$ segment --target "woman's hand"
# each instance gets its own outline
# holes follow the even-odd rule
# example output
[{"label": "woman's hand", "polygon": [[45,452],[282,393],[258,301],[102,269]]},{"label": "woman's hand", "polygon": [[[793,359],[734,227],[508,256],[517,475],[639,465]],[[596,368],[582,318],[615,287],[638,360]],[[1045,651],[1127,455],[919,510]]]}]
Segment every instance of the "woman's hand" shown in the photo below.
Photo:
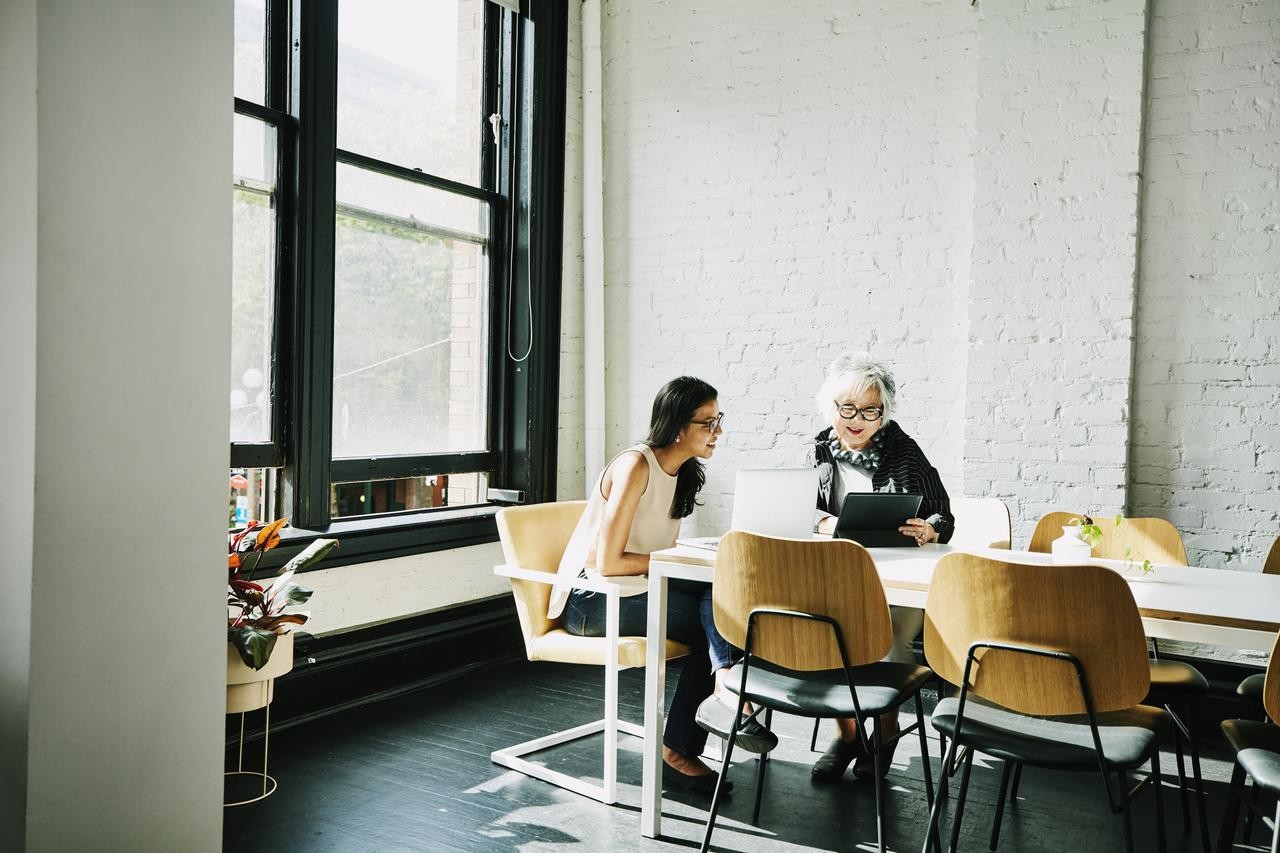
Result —
[{"label": "woman's hand", "polygon": [[821,519],[818,523],[816,533],[823,534],[829,536],[834,534],[837,518],[834,516],[828,516]]},{"label": "woman's hand", "polygon": [[916,540],[917,544],[921,546],[930,542],[937,541],[938,535],[935,529],[927,521],[917,518],[911,518],[906,521],[905,525],[899,528],[899,532]]}]

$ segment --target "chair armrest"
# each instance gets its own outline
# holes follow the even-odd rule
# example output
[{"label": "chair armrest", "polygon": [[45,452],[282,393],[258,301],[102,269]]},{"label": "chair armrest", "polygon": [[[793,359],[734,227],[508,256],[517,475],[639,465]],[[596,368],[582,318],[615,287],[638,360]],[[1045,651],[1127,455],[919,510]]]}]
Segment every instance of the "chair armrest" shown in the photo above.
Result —
[{"label": "chair armrest", "polygon": [[[495,575],[549,585],[553,585],[560,581],[557,574],[503,565],[494,566]],[[621,589],[618,584],[594,579],[576,578],[569,586],[575,589],[579,589],[602,593],[609,595],[619,595]]]}]

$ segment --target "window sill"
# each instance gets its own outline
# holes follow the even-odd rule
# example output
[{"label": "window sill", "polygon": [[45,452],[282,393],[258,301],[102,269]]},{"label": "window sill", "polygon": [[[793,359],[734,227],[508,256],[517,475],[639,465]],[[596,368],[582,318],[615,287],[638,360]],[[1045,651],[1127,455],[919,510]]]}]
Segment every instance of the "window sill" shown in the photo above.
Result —
[{"label": "window sill", "polygon": [[364,518],[349,518],[336,520],[323,530],[295,528],[285,528],[280,546],[268,553],[254,574],[259,577],[280,567],[315,538],[337,538],[340,544],[325,559],[307,568],[304,572],[488,543],[498,541],[495,518],[500,506],[489,504]]}]

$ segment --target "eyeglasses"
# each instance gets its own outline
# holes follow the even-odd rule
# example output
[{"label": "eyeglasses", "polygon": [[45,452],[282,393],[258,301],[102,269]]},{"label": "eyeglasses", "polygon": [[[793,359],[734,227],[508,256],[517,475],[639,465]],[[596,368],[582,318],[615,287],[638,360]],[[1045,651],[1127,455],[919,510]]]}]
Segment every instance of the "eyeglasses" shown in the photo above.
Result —
[{"label": "eyeglasses", "polygon": [[852,419],[861,415],[864,421],[869,422],[874,422],[879,420],[883,415],[884,410],[882,406],[877,405],[873,405],[860,408],[851,403],[840,404],[839,402],[833,401],[839,415],[845,419]]},{"label": "eyeglasses", "polygon": [[720,412],[716,417],[701,421],[694,420],[689,423],[701,425],[710,433],[714,434],[721,426],[725,416],[725,412]]}]

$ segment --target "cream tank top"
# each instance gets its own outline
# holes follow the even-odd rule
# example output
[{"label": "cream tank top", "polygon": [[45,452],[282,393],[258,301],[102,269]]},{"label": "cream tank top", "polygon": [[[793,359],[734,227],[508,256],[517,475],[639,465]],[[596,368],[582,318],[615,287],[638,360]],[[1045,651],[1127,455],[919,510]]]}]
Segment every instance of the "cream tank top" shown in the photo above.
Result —
[{"label": "cream tank top", "polygon": [[[648,463],[648,482],[638,504],[624,551],[645,554],[673,546],[679,533],[681,520],[670,518],[677,477],[662,470],[649,446],[641,443],[622,452],[638,452]],[[548,617],[554,619],[560,616],[567,602],[573,581],[580,577],[602,579],[597,569],[586,565],[586,557],[598,538],[606,504],[602,489],[604,476],[618,456],[605,467],[596,482],[583,515],[573,533],[560,563],[548,608]],[[642,575],[608,576],[607,581],[618,584],[624,597],[647,592],[647,576]]]}]

